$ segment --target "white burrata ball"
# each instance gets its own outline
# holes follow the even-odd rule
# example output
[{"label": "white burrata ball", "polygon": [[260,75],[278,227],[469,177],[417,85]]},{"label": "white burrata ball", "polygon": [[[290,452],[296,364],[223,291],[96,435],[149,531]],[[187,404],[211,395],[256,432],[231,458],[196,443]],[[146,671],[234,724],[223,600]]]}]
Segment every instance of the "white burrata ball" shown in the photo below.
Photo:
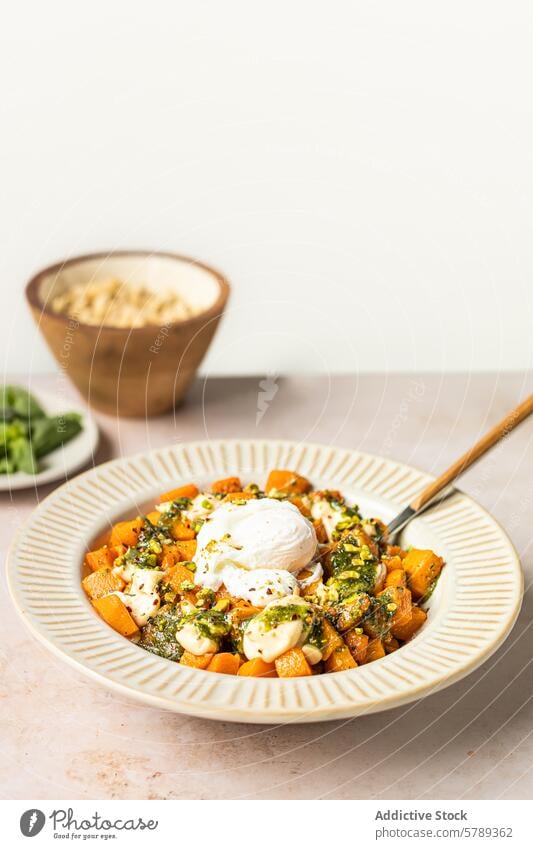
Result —
[{"label": "white burrata ball", "polygon": [[[265,498],[250,500],[240,505],[232,503],[223,504],[205,522],[198,535],[195,559],[196,567],[195,580],[198,584],[218,589],[224,581],[224,572],[228,570],[228,578],[235,580],[235,567],[240,570],[272,570],[295,574],[305,567],[314,556],[317,546],[316,534],[313,526],[294,505],[287,501]],[[283,582],[278,574],[279,582],[286,584],[284,591],[291,590],[294,585],[289,575]]]}]

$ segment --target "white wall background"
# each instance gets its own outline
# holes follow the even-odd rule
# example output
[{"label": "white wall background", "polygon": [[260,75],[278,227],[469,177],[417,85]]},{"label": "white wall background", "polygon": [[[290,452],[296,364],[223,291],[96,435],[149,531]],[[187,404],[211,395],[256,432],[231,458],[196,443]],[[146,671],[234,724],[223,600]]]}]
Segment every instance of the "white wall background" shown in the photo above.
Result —
[{"label": "white wall background", "polygon": [[6,5],[0,30],[1,98],[1,333],[7,370],[50,369],[53,363],[33,328],[21,295],[27,277],[42,265],[76,253],[127,246],[177,250],[223,268],[235,286],[231,308],[204,368],[210,372],[524,369],[533,363],[533,203],[533,7],[527,2],[381,0],[377,2],[156,2],[48,2]]}]

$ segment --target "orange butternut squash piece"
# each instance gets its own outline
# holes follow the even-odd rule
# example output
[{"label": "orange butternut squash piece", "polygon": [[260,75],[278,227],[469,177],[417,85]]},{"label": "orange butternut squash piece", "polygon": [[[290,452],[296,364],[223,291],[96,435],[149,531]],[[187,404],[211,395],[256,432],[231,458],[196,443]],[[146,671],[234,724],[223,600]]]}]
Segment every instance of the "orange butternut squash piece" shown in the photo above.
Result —
[{"label": "orange butternut squash piece", "polygon": [[355,628],[345,633],[343,637],[344,641],[348,647],[353,657],[357,664],[365,664],[369,639],[368,635],[363,633],[359,633]]},{"label": "orange butternut squash piece", "polygon": [[212,483],[211,488],[211,492],[215,494],[224,493],[224,494],[231,493],[242,492],[243,487],[239,477],[230,477],[218,480]]},{"label": "orange butternut squash piece", "polygon": [[159,511],[155,510],[150,512],[146,515],[146,519],[147,517],[148,521],[155,525],[157,525],[161,516],[161,514]]},{"label": "orange butternut squash piece", "polygon": [[393,614],[390,621],[390,630],[393,636],[396,636],[395,629],[404,625],[410,620],[412,613],[412,599],[410,590],[402,586],[392,586],[378,593],[378,597],[382,597],[389,600],[389,605],[394,605]]},{"label": "orange butternut squash piece", "polygon": [[116,631],[122,635],[130,638],[138,633],[138,627],[120,598],[116,595],[109,595],[92,600],[92,604],[102,618]]},{"label": "orange butternut squash piece", "polygon": [[121,545],[129,547],[136,545],[143,525],[143,520],[139,517],[134,520],[130,521],[119,522],[113,526],[110,537],[110,546]]},{"label": "orange butternut squash piece", "polygon": [[234,491],[226,493],[226,494],[223,500],[225,502],[232,502],[244,500],[244,501],[254,499],[258,496],[253,492],[247,491]]},{"label": "orange butternut squash piece", "polygon": [[297,507],[304,517],[309,518],[311,517],[311,511],[309,507],[305,503],[301,497],[294,495],[296,496],[292,496],[288,499],[290,503]]},{"label": "orange butternut squash piece", "polygon": [[311,487],[310,482],[304,477],[291,470],[287,470],[275,469],[270,472],[267,479],[265,490],[267,494],[274,490],[296,495],[305,493],[309,491]]},{"label": "orange butternut squash piece", "polygon": [[302,593],[303,597],[308,598],[312,597],[316,593],[319,586],[321,582],[320,578],[319,580],[315,581],[307,586]]},{"label": "orange butternut squash piece", "polygon": [[168,572],[171,568],[176,562],[176,558],[172,552],[162,553],[159,557],[158,564],[162,571]]},{"label": "orange butternut squash piece", "polygon": [[173,501],[179,498],[195,498],[199,493],[197,486],[193,484],[189,484],[175,488],[163,493],[158,497],[161,503]]},{"label": "orange butternut squash piece", "polygon": [[387,572],[385,582],[385,587],[406,587],[406,572],[402,569],[393,569]]},{"label": "orange butternut squash piece", "polygon": [[171,531],[171,535],[174,540],[181,541],[195,540],[196,534],[191,525],[187,520],[178,517],[172,522]]},{"label": "orange butternut squash piece", "polygon": [[415,599],[419,599],[425,597],[428,593],[432,584],[440,574],[444,564],[443,559],[430,550],[423,550],[413,549],[408,552],[403,560],[403,567],[407,574],[408,578],[408,584]]},{"label": "orange butternut squash piece", "polygon": [[275,660],[275,666],[278,677],[300,677],[312,675],[312,670],[303,653],[300,648],[293,648],[283,654]]},{"label": "orange butternut squash piece", "polygon": [[383,646],[386,654],[394,653],[393,652],[400,648],[400,644],[398,640],[393,636],[389,632],[383,639]]},{"label": "orange butternut squash piece", "polygon": [[111,570],[105,568],[93,572],[83,579],[82,584],[85,591],[91,600],[97,599],[115,591],[120,591],[124,588],[125,584],[122,578],[114,574]]},{"label": "orange butternut squash piece", "polygon": [[310,577],[313,573],[312,570],[308,569],[309,568],[304,568],[297,574],[298,580],[301,581],[305,580]]},{"label": "orange butternut squash piece", "polygon": [[407,551],[403,549],[399,546],[393,545],[387,545],[386,549],[386,553],[388,557],[392,557],[397,556],[403,560],[407,553]]},{"label": "orange butternut squash piece", "polygon": [[368,644],[365,662],[366,663],[372,662],[385,656],[386,652],[381,639],[377,638],[370,640]]},{"label": "orange butternut squash piece", "polygon": [[221,652],[215,654],[207,667],[209,671],[218,673],[236,675],[241,664],[240,655],[227,652]]},{"label": "orange butternut squash piece", "polygon": [[388,573],[394,571],[403,570],[403,562],[399,556],[396,555],[391,557],[386,557],[383,562],[384,562]]},{"label": "orange butternut squash piece", "polygon": [[323,523],[321,519],[317,519],[313,521],[313,524],[318,542],[323,544],[328,542],[328,538],[326,530]]},{"label": "orange butternut squash piece", "polygon": [[192,561],[195,555],[197,547],[197,543],[196,539],[192,540],[182,540],[178,542],[176,547],[180,554],[182,560],[188,561]]},{"label": "orange butternut squash piece", "polygon": [[261,611],[261,608],[255,607],[247,601],[242,599],[236,599],[231,597],[231,618],[234,623],[239,623],[255,615]]},{"label": "orange butternut squash piece", "polygon": [[330,622],[325,618],[322,625],[322,632],[325,643],[322,653],[322,658],[325,662],[335,650],[340,648],[344,645],[344,641]]},{"label": "orange butternut squash piece", "polygon": [[194,584],[194,573],[187,568],[180,562],[172,564],[165,572],[163,580],[169,584],[173,592],[180,593],[182,592],[182,584],[186,581]]},{"label": "orange butternut squash piece", "polygon": [[99,549],[89,552],[85,556],[85,564],[94,571],[97,571],[101,569],[108,569],[112,568],[115,559],[125,553],[126,548],[122,545],[117,545],[112,547],[104,546]]},{"label": "orange butternut squash piece", "polygon": [[182,561],[192,561],[196,552],[197,544],[196,539],[189,540],[178,540],[170,544],[163,545],[163,550],[162,555],[172,554],[174,558],[175,562]]},{"label": "orange butternut squash piece", "polygon": [[407,622],[401,626],[396,626],[394,630],[394,635],[398,640],[406,641],[412,638],[412,637],[419,629],[423,625],[427,618],[427,613],[421,608],[413,605],[411,617],[408,622]]},{"label": "orange butternut squash piece", "polygon": [[177,543],[172,543],[170,544],[163,544],[162,548],[162,552],[158,556],[158,564],[162,567],[163,560],[167,557],[171,559],[173,563],[182,560],[180,553],[177,547]]},{"label": "orange butternut squash piece", "polygon": [[274,662],[266,662],[258,657],[243,663],[238,670],[237,675],[241,676],[252,677],[277,678],[276,666]]},{"label": "orange butternut squash piece", "polygon": [[343,644],[343,645],[335,649],[324,663],[324,670],[329,673],[343,671],[349,669],[356,668],[357,664],[352,655],[347,645]]},{"label": "orange butternut squash piece", "polygon": [[206,669],[209,665],[215,654],[211,653],[198,656],[186,651],[185,650],[179,662],[183,665],[198,669]]}]

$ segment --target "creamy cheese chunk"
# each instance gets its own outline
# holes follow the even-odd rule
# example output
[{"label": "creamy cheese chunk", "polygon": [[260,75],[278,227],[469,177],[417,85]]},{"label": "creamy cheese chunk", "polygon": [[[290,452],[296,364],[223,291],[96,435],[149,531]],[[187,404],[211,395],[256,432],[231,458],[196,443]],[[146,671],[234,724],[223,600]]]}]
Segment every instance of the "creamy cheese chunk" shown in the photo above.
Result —
[{"label": "creamy cheese chunk", "polygon": [[316,534],[312,525],[291,503],[268,498],[250,500],[243,504],[226,503],[221,505],[204,523],[198,535],[197,542],[195,582],[216,591],[224,584],[230,593],[245,599],[258,606],[265,606],[271,599],[296,592],[297,582],[294,576],[306,566],[315,554],[317,546]]}]

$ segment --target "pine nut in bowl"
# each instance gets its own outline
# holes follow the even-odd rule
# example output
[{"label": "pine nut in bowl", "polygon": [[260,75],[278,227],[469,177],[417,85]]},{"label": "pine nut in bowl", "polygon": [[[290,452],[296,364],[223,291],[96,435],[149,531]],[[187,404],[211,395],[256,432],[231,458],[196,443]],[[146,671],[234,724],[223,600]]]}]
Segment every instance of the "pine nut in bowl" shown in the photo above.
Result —
[{"label": "pine nut in bowl", "polygon": [[97,409],[122,416],[141,417],[162,414],[172,409],[182,400],[211,342],[225,307],[230,289],[227,281],[218,271],[193,259],[169,253],[138,251],[121,251],[76,257],[46,268],[34,276],[26,286],[26,296],[34,318],[57,362],[90,404]]}]

